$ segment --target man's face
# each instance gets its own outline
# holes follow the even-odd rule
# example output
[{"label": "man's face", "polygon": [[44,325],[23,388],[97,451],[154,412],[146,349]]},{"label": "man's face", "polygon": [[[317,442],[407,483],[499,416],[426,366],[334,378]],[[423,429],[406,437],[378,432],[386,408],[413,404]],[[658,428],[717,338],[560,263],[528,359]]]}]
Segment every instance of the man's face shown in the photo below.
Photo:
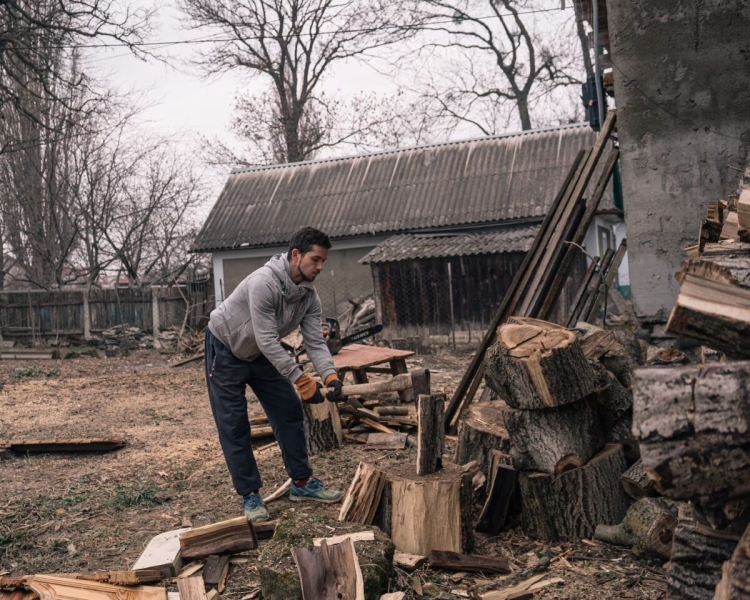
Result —
[{"label": "man's face", "polygon": [[312,282],[323,269],[323,265],[328,256],[329,249],[314,244],[309,252],[302,254],[295,248],[292,252],[292,258],[290,262],[290,268],[293,280],[297,283],[304,281]]}]

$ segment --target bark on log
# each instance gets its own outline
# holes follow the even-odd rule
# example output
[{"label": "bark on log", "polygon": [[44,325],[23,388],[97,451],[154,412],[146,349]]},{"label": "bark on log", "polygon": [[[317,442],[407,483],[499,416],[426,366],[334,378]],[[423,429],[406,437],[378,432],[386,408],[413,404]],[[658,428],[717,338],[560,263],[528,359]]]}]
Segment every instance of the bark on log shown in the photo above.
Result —
[{"label": "bark on log", "polygon": [[713,600],[716,587],[721,580],[723,563],[730,559],[738,541],[738,537],[715,535],[707,528],[701,527],[695,520],[689,505],[680,506],[680,512],[674,538],[671,558],[667,572],[668,596],[669,600]]},{"label": "bark on log", "polygon": [[632,412],[627,412],[615,425],[612,430],[606,433],[605,438],[605,443],[618,443],[622,445],[624,450],[626,461],[628,465],[634,464],[640,457],[640,447],[632,432],[632,422],[633,424]]},{"label": "bark on log", "polygon": [[413,465],[407,464],[390,467],[385,471],[387,479],[378,510],[373,523],[389,535],[400,552],[425,556],[433,550],[444,550],[468,554],[473,544],[471,509],[472,505],[472,476],[460,467],[451,463],[445,463],[442,470],[425,476],[415,476]]},{"label": "bark on log", "polygon": [[637,370],[634,387],[634,432],[639,440],[644,467],[660,493],[676,499],[688,499],[698,496],[713,496],[718,504],[734,498],[750,494],[750,361],[664,369],[650,368]]},{"label": "bark on log", "polygon": [[750,256],[739,254],[723,256],[705,257],[685,261],[677,277],[682,284],[667,326],[668,331],[697,341],[705,345],[722,351],[732,358],[750,358]]},{"label": "bark on log", "polygon": [[678,509],[674,502],[665,498],[643,498],[629,507],[625,517],[621,523],[616,525],[597,525],[594,538],[612,544],[629,547],[637,554],[646,553],[655,553],[665,558],[670,558],[675,528],[677,524]]},{"label": "bark on log", "polygon": [[427,475],[435,472],[442,468],[445,443],[444,410],[446,397],[443,393],[428,396],[424,395],[418,398],[417,418],[418,422],[417,460],[416,469],[417,475]]},{"label": "bark on log", "polygon": [[459,423],[456,464],[464,464],[476,460],[483,474],[489,479],[491,474],[490,470],[491,450],[497,450],[507,455],[510,450],[510,439],[503,420],[504,403],[496,402],[471,404],[468,409],[466,419]]},{"label": "bark on log", "polygon": [[621,522],[628,508],[628,500],[619,483],[619,478],[626,467],[622,446],[612,445],[607,447],[584,466],[557,476],[539,473],[522,473],[519,479],[522,505],[523,527],[528,534],[547,541],[569,541],[592,537],[598,524],[615,524]]},{"label": "bark on log", "polygon": [[556,326],[545,327],[529,324],[504,324],[498,330],[496,344],[490,348],[485,361],[485,368],[488,384],[504,398],[511,407],[522,409],[536,409],[561,406],[580,400],[595,391],[594,375],[580,348],[574,333]]},{"label": "bark on log", "polygon": [[632,393],[623,386],[613,373],[608,371],[599,363],[594,363],[597,370],[600,369],[604,377],[606,384],[606,388],[594,395],[597,402],[597,411],[599,415],[601,424],[606,434],[613,430],[622,417],[631,412],[633,402],[632,397]]},{"label": "bark on log", "polygon": [[518,478],[518,472],[509,465],[510,457],[495,451],[492,454],[491,476],[488,487],[487,498],[476,525],[476,531],[496,535],[505,524],[514,495]]},{"label": "bark on log", "polygon": [[511,442],[510,453],[515,469],[553,473],[559,472],[559,464],[565,459],[565,463],[584,464],[595,454],[603,448],[605,442],[593,398],[588,398],[572,404],[541,410],[522,410],[509,408],[505,408],[505,423]]},{"label": "bark on log", "polygon": [[621,477],[621,483],[626,494],[635,500],[638,500],[647,496],[652,497],[657,495],[656,491],[643,466],[642,460],[640,459],[625,471]]},{"label": "bark on log", "polygon": [[714,600],[745,600],[750,597],[750,527],[747,527],[730,560],[724,563],[722,570],[722,578],[715,591]]},{"label": "bark on log", "polygon": [[333,450],[339,448],[339,442],[333,417],[334,413],[332,409],[335,403],[325,402],[318,404],[311,404],[302,402],[305,428],[309,455],[314,455]]}]

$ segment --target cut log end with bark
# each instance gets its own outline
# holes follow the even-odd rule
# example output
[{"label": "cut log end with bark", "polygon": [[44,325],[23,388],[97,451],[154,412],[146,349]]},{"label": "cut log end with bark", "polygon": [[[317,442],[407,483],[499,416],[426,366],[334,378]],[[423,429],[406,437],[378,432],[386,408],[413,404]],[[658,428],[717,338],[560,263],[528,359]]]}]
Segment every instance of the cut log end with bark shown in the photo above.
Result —
[{"label": "cut log end with bark", "polygon": [[582,467],[557,475],[538,473],[521,473],[519,480],[522,503],[524,529],[532,536],[549,541],[574,540],[591,537],[597,525],[620,523],[625,515],[629,502],[618,481],[627,466],[621,445],[609,445]]},{"label": "cut log end with bark", "polygon": [[459,425],[456,455],[456,463],[465,464],[471,461],[476,461],[485,477],[489,478],[491,474],[490,466],[492,450],[496,450],[506,454],[510,451],[510,442],[509,435],[505,427],[503,413],[505,406],[504,402],[484,402],[472,404],[467,411],[466,417]]},{"label": "cut log end with bark", "polygon": [[497,331],[497,342],[489,351],[485,361],[488,384],[504,398],[511,407],[522,409],[538,409],[565,405],[579,400],[596,391],[595,377],[582,351],[574,333],[555,325],[546,328],[533,324],[504,324]]},{"label": "cut log end with bark", "polygon": [[314,455],[340,448],[341,442],[341,422],[334,402],[324,402],[319,404],[302,403],[303,409],[305,430],[309,454]]}]

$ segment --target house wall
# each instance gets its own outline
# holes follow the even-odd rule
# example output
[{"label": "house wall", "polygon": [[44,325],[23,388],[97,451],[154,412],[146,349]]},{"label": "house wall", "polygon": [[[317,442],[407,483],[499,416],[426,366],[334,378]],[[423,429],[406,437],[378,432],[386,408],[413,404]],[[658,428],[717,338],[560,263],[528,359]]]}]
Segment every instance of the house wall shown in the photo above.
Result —
[{"label": "house wall", "polygon": [[[373,294],[373,280],[369,265],[362,265],[358,261],[378,244],[385,240],[388,236],[380,236],[336,242],[330,252],[323,271],[315,281],[315,287],[321,299],[324,317],[339,315],[347,305],[348,299],[354,299]],[[217,288],[216,293],[217,298],[226,298],[246,276],[266,263],[273,255],[288,251],[286,246],[216,253],[213,255],[214,273]]]},{"label": "house wall", "polygon": [[661,320],[667,318],[679,288],[674,276],[685,256],[682,248],[695,243],[708,201],[722,199],[735,190],[747,154],[750,137],[750,98],[748,57],[750,53],[750,4],[745,0],[607,0],[608,25],[614,71],[628,240],[631,290],[637,313],[643,318]]}]

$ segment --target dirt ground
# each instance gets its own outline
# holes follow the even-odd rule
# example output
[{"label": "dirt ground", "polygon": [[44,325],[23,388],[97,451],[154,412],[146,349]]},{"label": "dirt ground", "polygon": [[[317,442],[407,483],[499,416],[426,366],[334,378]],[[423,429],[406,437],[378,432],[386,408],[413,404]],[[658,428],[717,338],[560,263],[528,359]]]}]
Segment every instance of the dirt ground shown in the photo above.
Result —
[{"label": "dirt ground", "polygon": [[[208,405],[201,362],[178,368],[168,366],[180,358],[142,351],[126,358],[81,358],[69,360],[0,363],[0,443],[19,438],[119,437],[128,440],[124,449],[100,455],[13,455],[0,462],[0,574],[60,573],[129,568],[153,535],[182,526],[197,526],[241,515],[240,500],[231,486]],[[536,599],[576,599],[665,598],[666,588],[662,562],[639,559],[626,550],[593,543],[551,545],[529,540],[516,527],[494,538],[478,535],[476,553],[510,556],[514,573],[506,578],[465,574],[435,573],[423,568],[414,575],[396,570],[390,591],[406,591],[406,598],[419,598],[412,585],[415,575],[421,584],[424,597],[464,598],[474,590],[496,588],[527,578],[545,568],[563,581],[538,591]],[[360,459],[394,462],[414,461],[415,450],[382,453],[375,457],[358,445],[347,445],[344,449],[311,458],[315,474],[331,486],[346,490]],[[434,387],[451,394],[471,356],[444,352],[411,360],[410,367],[420,366],[432,369]],[[232,564],[224,597],[239,600],[253,598],[259,582],[252,560]],[[264,450],[257,455],[267,494],[286,480],[277,446]],[[284,499],[268,505],[273,519],[297,506]],[[316,505],[317,510],[337,516],[339,506]],[[257,402],[249,396],[253,412],[260,412]],[[271,440],[259,440],[258,447]]]}]

